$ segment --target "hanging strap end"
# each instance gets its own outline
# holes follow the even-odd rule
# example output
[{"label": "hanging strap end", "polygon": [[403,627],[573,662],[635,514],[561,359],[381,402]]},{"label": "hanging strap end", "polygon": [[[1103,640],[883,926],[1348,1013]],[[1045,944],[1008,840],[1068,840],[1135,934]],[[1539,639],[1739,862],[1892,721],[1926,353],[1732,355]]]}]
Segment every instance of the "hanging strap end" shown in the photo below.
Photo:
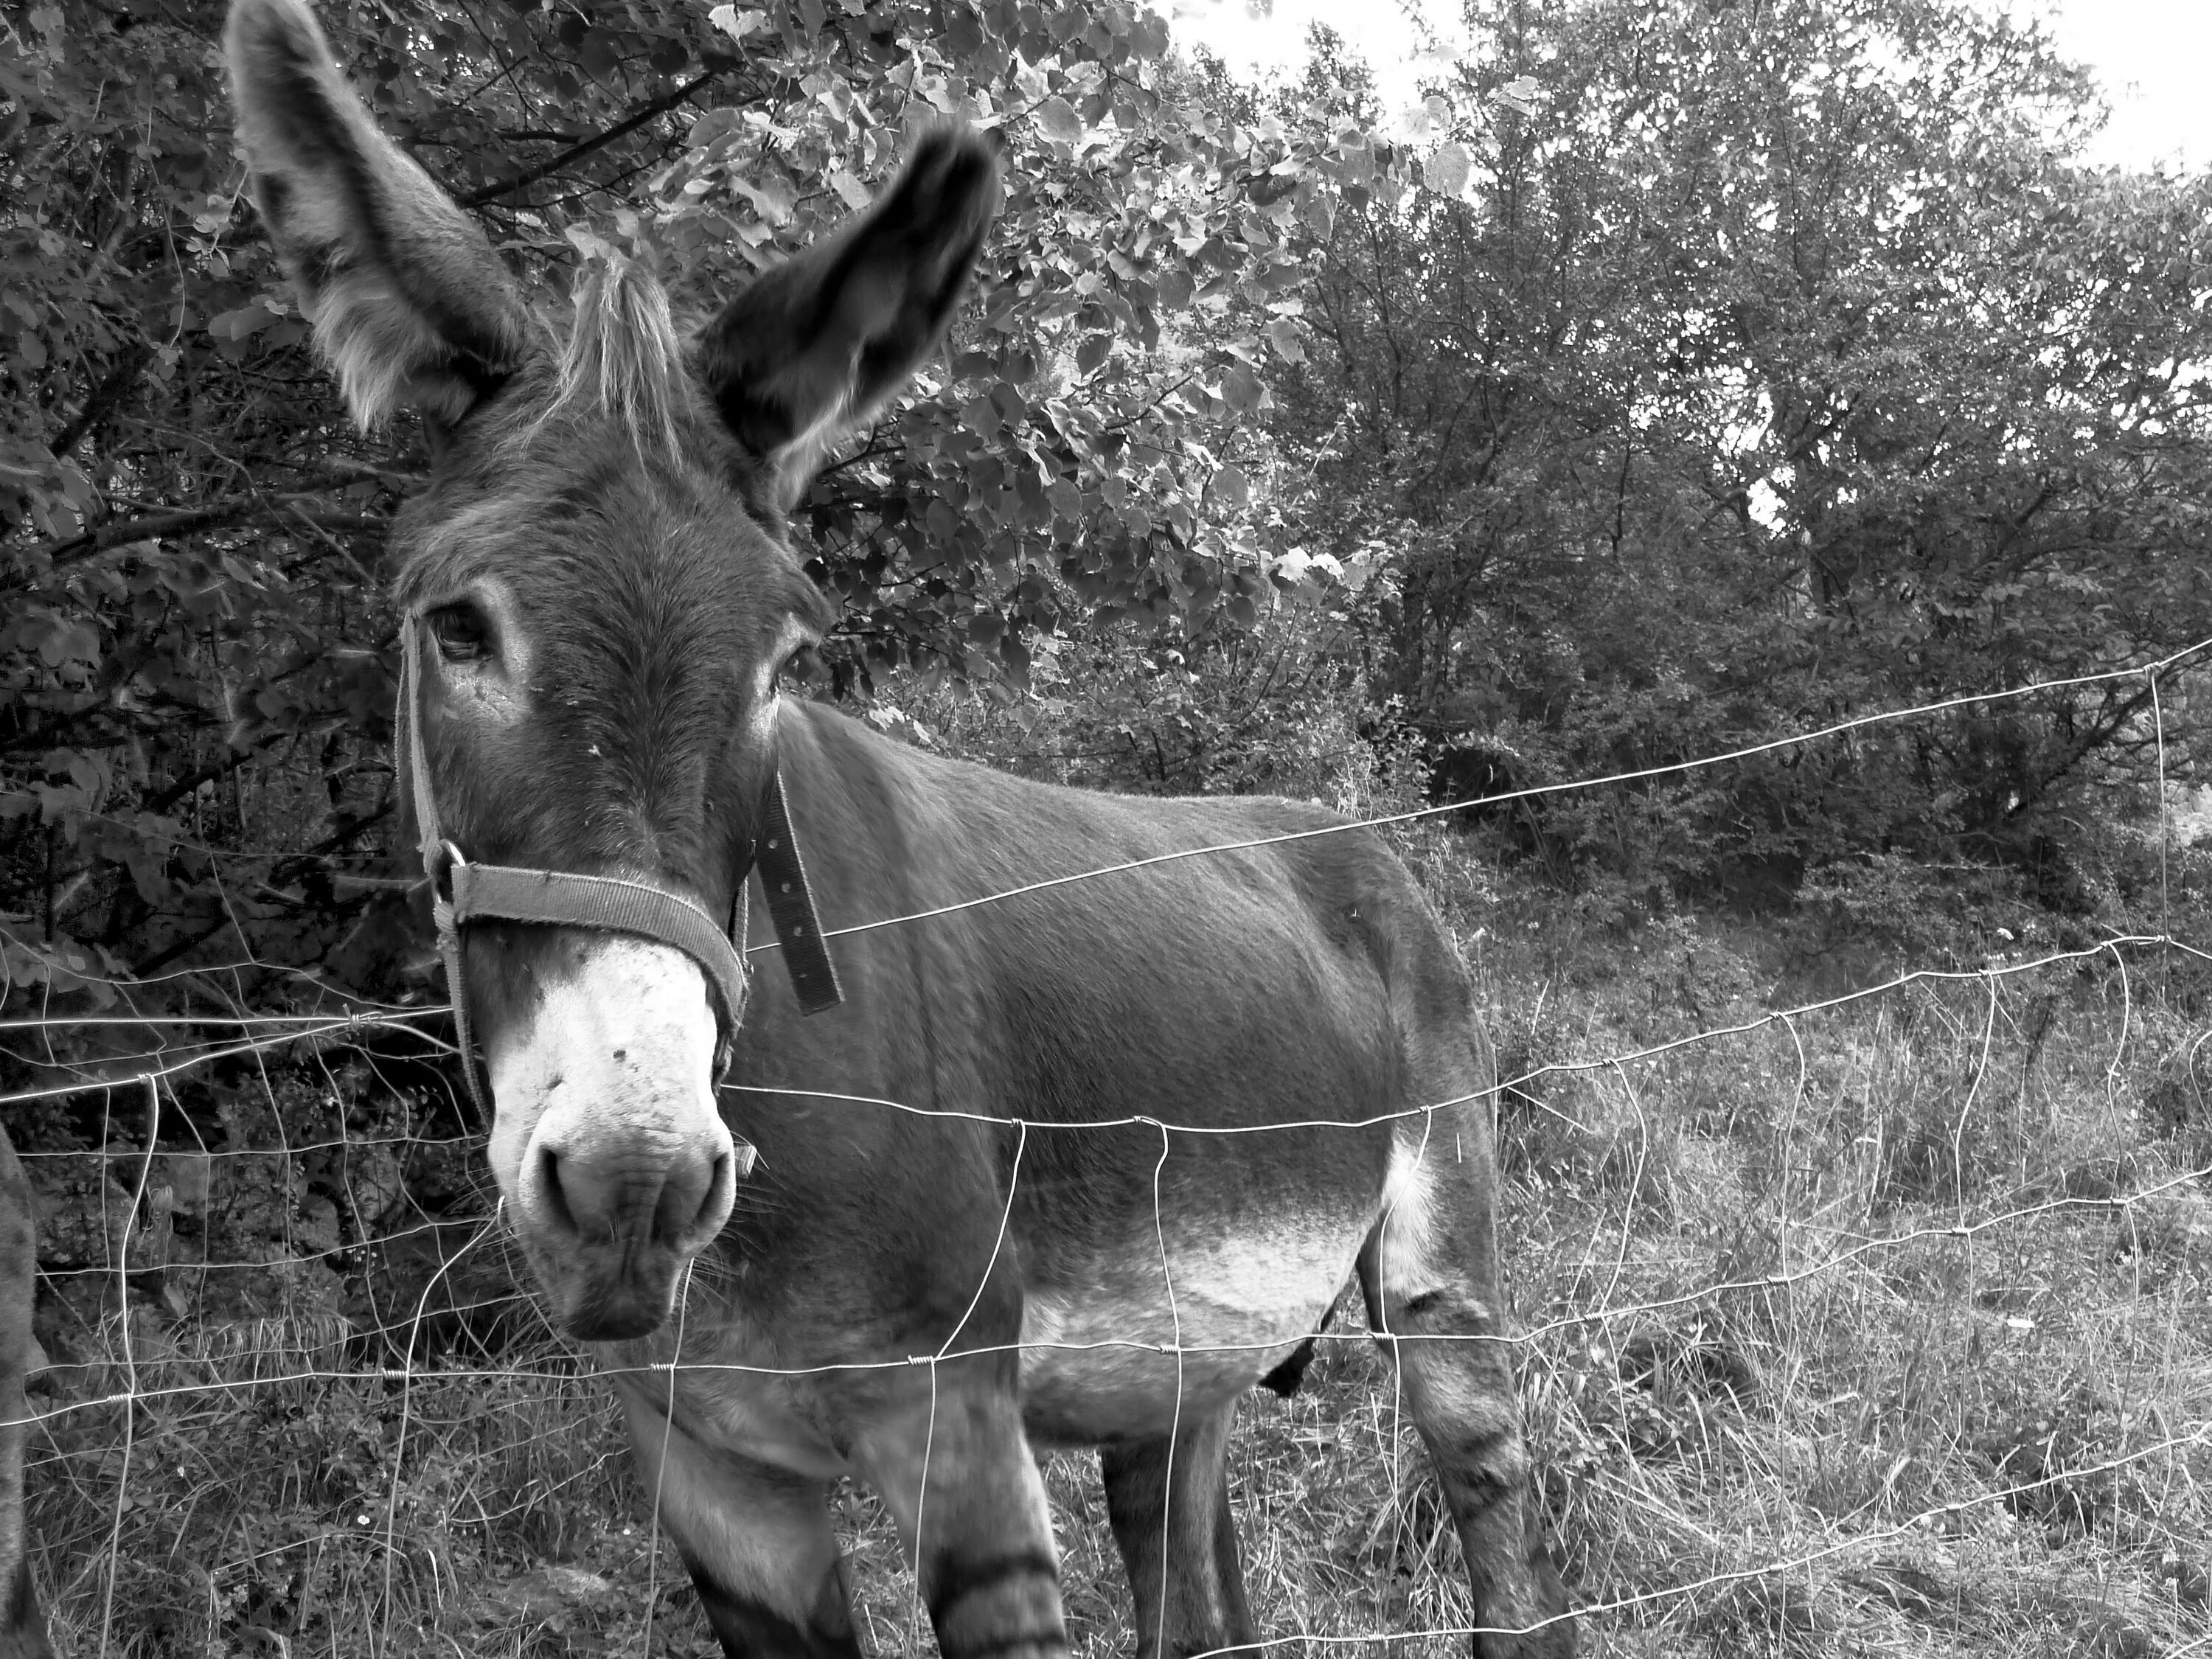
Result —
[{"label": "hanging strap end", "polygon": [[839,1006],[844,998],[823,938],[789,816],[780,772],[771,782],[755,869],[758,875],[785,962],[803,1015],[812,1016]]}]

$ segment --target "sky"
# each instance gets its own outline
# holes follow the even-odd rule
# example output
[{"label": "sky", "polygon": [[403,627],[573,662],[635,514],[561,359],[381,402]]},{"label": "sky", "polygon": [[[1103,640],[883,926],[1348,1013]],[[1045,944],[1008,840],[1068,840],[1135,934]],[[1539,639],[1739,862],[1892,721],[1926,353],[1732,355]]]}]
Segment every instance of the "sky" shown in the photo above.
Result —
[{"label": "sky", "polygon": [[[2212,0],[2002,0],[2016,15],[2039,11],[2049,23],[2063,51],[2093,70],[2113,110],[2112,122],[2087,153],[2092,162],[2133,167],[2212,164],[2212,110],[2204,94],[2212,82]],[[1315,20],[1330,23],[1369,58],[1390,108],[1407,103],[1425,66],[1450,61],[1462,39],[1455,32],[1456,5],[1430,0],[1165,0],[1176,34],[1184,40],[1200,40],[1245,74],[1291,67],[1302,61],[1307,27]],[[1425,39],[1408,15],[1416,9],[1443,27]]]}]

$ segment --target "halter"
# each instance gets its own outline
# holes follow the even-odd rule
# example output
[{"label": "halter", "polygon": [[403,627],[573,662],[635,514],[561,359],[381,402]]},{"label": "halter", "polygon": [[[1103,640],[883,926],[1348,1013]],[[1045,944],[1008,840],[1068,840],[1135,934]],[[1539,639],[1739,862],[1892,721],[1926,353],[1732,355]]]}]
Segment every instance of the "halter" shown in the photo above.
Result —
[{"label": "halter", "polygon": [[778,940],[804,1014],[812,1015],[840,1004],[842,996],[821,931],[785,800],[780,769],[772,768],[760,819],[761,836],[749,844],[734,883],[729,927],[725,930],[705,909],[684,896],[647,883],[550,870],[471,863],[443,833],[421,739],[420,611],[411,611],[403,622],[403,660],[396,726],[407,772],[424,869],[430,887],[439,951],[446,969],[464,1071],[472,1102],[486,1123],[492,1115],[476,1058],[463,969],[461,929],[473,921],[487,919],[587,928],[645,938],[682,951],[700,966],[715,993],[720,1018],[714,1073],[717,1086],[727,1073],[747,996],[745,881],[757,869]]}]

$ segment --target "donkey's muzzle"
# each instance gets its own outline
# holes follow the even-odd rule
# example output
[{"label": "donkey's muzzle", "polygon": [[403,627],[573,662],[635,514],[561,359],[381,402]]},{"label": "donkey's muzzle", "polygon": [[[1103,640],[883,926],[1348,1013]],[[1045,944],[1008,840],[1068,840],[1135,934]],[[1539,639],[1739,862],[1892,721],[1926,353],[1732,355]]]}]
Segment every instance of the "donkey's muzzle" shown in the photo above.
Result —
[{"label": "donkey's muzzle", "polygon": [[495,1113],[489,1153],[514,1228],[561,1328],[580,1340],[620,1340],[649,1333],[668,1317],[680,1270],[714,1240],[731,1212],[737,1182],[750,1170],[750,1148],[735,1140],[719,1115],[713,1077],[718,1022],[701,970],[686,954],[665,944],[617,935],[578,935],[533,977],[538,991],[526,1016],[490,1024],[486,1037]]},{"label": "donkey's muzzle", "polygon": [[687,1262],[710,1243],[730,1211],[737,1176],[735,1152],[725,1147],[685,1147],[664,1160],[624,1160],[612,1167],[605,1158],[564,1158],[556,1146],[535,1147],[524,1174],[524,1208],[533,1220],[524,1239],[551,1301],[554,1320],[568,1335],[586,1342],[628,1340],[648,1334],[669,1317],[678,1275]]}]

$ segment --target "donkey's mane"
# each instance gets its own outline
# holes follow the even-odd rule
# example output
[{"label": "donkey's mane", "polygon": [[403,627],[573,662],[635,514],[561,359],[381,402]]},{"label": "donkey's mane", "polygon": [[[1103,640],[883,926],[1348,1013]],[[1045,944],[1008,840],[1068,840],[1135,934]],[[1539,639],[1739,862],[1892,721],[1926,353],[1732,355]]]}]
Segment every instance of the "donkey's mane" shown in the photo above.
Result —
[{"label": "donkey's mane", "polygon": [[681,428],[699,398],[686,368],[684,349],[664,288],[643,266],[617,253],[592,259],[574,294],[573,324],[556,369],[552,398],[538,423],[568,416],[605,416],[634,435],[641,450],[678,453]]},{"label": "donkey's mane", "polygon": [[[455,464],[445,490],[425,493],[408,520],[396,595],[411,607],[459,592],[486,569],[532,570],[541,579],[608,580],[621,547],[656,567],[642,586],[665,594],[672,571],[683,565],[741,573],[749,607],[764,617],[794,613],[826,627],[826,603],[781,542],[781,516],[764,511],[740,475],[744,460],[696,373],[686,334],[674,319],[666,290],[647,266],[610,251],[588,258],[573,289],[573,316],[566,336],[517,375],[514,392],[494,399],[471,459]],[[684,538],[667,528],[687,520],[701,523],[734,509],[765,535]],[[611,514],[626,532],[653,519],[660,526],[647,542],[588,528]],[[739,484],[734,502],[725,486]]]}]

